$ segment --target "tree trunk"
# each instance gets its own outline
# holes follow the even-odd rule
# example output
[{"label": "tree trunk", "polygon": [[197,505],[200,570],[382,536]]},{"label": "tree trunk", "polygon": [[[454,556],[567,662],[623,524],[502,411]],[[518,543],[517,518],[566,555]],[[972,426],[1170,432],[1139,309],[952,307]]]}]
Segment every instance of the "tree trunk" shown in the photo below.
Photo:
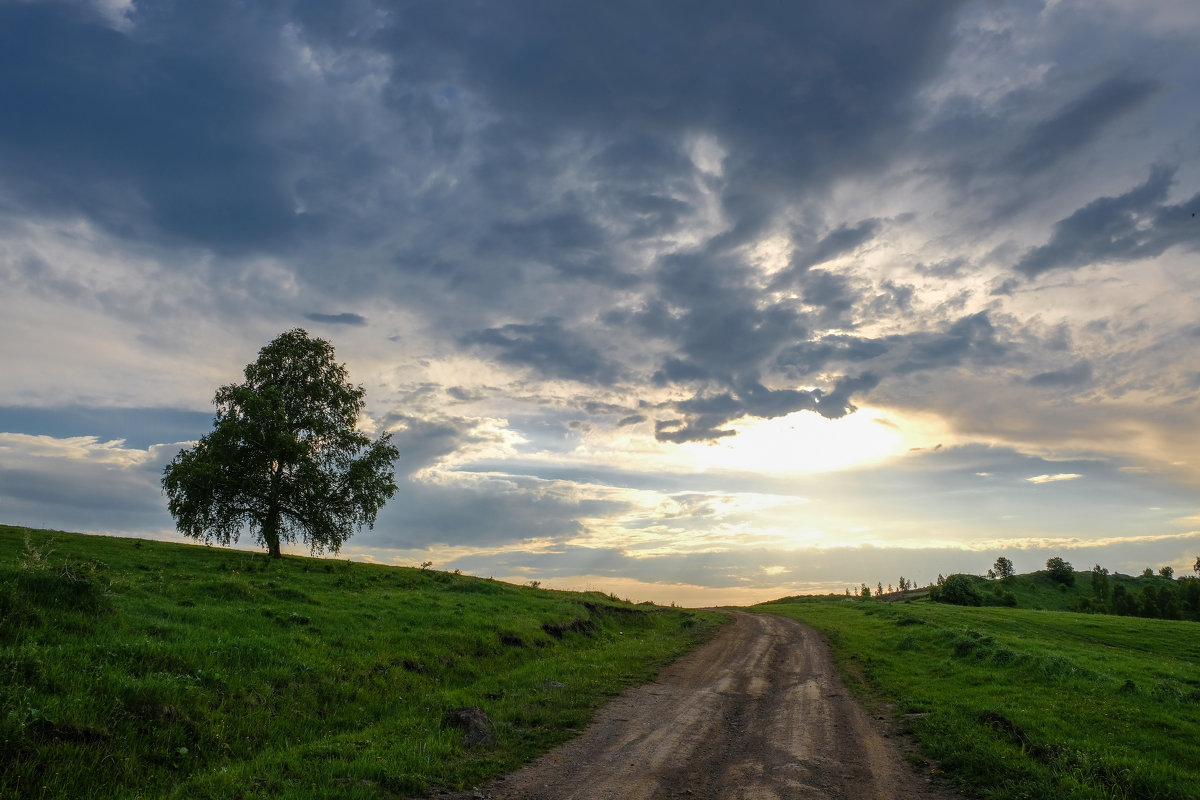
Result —
[{"label": "tree trunk", "polygon": [[279,533],[280,513],[277,509],[271,508],[263,525],[263,537],[267,545],[269,557],[275,559],[281,558]]}]

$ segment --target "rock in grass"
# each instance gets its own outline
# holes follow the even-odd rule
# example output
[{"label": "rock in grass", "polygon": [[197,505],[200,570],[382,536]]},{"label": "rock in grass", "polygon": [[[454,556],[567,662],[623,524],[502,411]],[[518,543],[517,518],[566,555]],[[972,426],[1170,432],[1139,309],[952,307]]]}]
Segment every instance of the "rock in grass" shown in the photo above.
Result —
[{"label": "rock in grass", "polygon": [[494,741],[494,724],[483,710],[478,707],[462,707],[451,710],[446,716],[446,724],[465,731],[467,745],[475,745]]}]

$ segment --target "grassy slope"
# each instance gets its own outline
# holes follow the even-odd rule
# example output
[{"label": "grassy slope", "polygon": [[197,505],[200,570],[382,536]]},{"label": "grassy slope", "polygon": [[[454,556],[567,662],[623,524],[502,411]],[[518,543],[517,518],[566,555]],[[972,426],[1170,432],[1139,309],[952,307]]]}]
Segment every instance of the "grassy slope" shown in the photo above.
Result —
[{"label": "grassy slope", "polygon": [[[1011,593],[1016,598],[1018,609],[1073,611],[1083,600],[1095,599],[1092,583],[1093,576],[1090,571],[1075,571],[1075,583],[1069,587],[1052,580],[1046,570],[1015,576],[1007,581],[993,580],[973,576],[973,582],[977,591],[983,596],[985,605],[999,605],[1002,593]],[[1133,576],[1117,573],[1109,576],[1109,596],[1117,585],[1124,586],[1133,597],[1139,597],[1146,586],[1158,587],[1174,585],[1171,580],[1156,575],[1148,577]]]},{"label": "grassy slope", "polygon": [[753,610],[782,614],[810,623],[826,634],[853,690],[893,706],[928,757],[973,795],[990,798],[1200,798],[1200,627],[1196,623],[1004,608],[963,608],[926,602],[892,603],[827,599],[760,605]]},{"label": "grassy slope", "polygon": [[[369,798],[407,796],[437,785],[460,789],[512,767],[574,733],[604,699],[649,676],[714,629],[717,615],[627,604],[598,593],[581,594],[546,591],[435,571],[300,558],[271,562],[263,556],[234,550],[0,527],[0,797]],[[467,746],[463,732],[445,724],[449,709],[479,705],[495,723],[495,743]]]}]

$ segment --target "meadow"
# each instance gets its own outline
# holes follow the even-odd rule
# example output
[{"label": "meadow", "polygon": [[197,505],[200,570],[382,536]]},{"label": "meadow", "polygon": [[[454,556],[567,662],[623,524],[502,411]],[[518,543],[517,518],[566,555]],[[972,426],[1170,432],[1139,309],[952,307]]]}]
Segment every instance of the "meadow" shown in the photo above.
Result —
[{"label": "meadow", "polygon": [[[723,615],[624,602],[604,594],[550,591],[442,571],[297,557],[273,560],[254,552],[0,526],[0,798],[384,798],[414,796],[435,787],[464,789],[512,768],[577,732],[601,703],[710,636]],[[491,722],[483,731],[456,728],[451,712],[462,707],[479,707]]]},{"label": "meadow", "polygon": [[[921,600],[906,603],[844,598],[793,598],[750,609],[788,616],[816,627],[829,640],[846,683],[870,707],[915,738],[921,752],[912,759],[918,768],[937,772],[970,796],[985,798],[1200,798],[1200,624],[1188,622],[1001,607],[958,607]],[[1064,592],[1039,586],[1036,579],[1024,582],[1022,600],[1062,598]]]}]

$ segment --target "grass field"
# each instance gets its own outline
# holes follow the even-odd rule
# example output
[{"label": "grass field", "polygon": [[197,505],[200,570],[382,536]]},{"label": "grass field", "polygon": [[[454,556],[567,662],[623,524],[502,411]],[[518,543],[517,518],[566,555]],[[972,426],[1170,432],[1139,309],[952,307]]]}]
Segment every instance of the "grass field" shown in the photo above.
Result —
[{"label": "grass field", "polygon": [[[721,615],[625,603],[604,595],[546,591],[430,570],[292,557],[272,562],[262,554],[148,541],[0,527],[0,798],[258,798],[377,798],[410,796],[436,786],[463,788],[506,770],[573,734],[602,701],[651,674],[712,632]],[[481,707],[493,723],[494,741],[470,745],[465,732],[448,724],[448,711],[469,706]]]},{"label": "grass field", "polygon": [[919,743],[923,754],[970,796],[994,798],[1200,798],[1200,623],[1006,608],[965,608],[928,602],[896,603],[841,599],[813,600],[759,605],[751,610],[781,614],[811,624],[825,634],[852,690],[897,716]]}]

